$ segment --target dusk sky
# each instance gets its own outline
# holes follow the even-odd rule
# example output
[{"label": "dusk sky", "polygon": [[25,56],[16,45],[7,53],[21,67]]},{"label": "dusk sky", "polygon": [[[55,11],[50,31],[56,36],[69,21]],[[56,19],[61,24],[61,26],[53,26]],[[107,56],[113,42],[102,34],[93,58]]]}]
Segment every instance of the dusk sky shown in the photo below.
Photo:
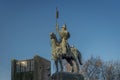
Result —
[{"label": "dusk sky", "polygon": [[51,49],[50,42],[50,38],[49,36],[50,32],[55,32],[55,27],[56,21],[55,17],[56,7],[57,5],[59,12],[59,17],[58,21],[60,28],[65,23],[67,24],[67,28],[70,33],[71,36],[68,41],[70,45],[74,45],[79,49],[82,54],[83,60],[87,60],[91,55],[97,57],[95,56],[99,56],[102,60],[106,61],[113,60],[119,60],[120,62],[120,0],[0,0],[0,80],[11,80],[11,60],[14,59],[22,60],[23,59],[28,59],[33,58],[36,54],[49,60],[52,60],[50,59]]}]

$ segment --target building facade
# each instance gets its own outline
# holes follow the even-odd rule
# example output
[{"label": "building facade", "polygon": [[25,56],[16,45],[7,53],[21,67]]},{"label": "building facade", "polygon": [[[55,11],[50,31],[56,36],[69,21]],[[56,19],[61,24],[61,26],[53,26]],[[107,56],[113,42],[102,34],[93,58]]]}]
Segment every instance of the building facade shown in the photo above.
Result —
[{"label": "building facade", "polygon": [[37,55],[32,59],[24,60],[14,60],[16,59],[12,60],[11,65],[11,80],[49,80],[50,79],[51,71],[51,65],[50,61],[47,60]]}]

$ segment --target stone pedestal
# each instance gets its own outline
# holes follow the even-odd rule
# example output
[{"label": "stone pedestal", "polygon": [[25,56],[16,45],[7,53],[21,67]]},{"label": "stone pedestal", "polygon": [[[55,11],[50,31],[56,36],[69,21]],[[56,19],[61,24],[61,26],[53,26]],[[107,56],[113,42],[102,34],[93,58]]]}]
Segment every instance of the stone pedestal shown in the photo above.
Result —
[{"label": "stone pedestal", "polygon": [[57,72],[52,75],[52,79],[50,80],[84,80],[84,79],[83,75],[75,73],[65,72]]}]

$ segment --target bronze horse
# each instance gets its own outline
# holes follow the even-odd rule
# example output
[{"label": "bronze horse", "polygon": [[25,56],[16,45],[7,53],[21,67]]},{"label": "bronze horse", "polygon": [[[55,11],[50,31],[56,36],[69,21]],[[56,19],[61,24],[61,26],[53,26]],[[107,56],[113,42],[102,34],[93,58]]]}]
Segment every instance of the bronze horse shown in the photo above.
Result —
[{"label": "bronze horse", "polygon": [[56,35],[53,33],[50,34],[50,38],[52,45],[52,57],[55,62],[56,68],[57,69],[56,72],[58,72],[58,61],[60,63],[61,71],[63,71],[62,60],[63,59],[64,59],[69,63],[72,68],[72,72],[74,72],[74,66],[72,61],[74,61],[76,64],[77,68],[77,72],[79,72],[79,64],[82,65],[81,56],[81,54],[78,49],[74,48],[75,47],[70,47],[68,43],[67,45],[66,48],[67,46],[67,51],[66,55],[64,54],[62,54],[62,50],[60,42],[58,41]]}]

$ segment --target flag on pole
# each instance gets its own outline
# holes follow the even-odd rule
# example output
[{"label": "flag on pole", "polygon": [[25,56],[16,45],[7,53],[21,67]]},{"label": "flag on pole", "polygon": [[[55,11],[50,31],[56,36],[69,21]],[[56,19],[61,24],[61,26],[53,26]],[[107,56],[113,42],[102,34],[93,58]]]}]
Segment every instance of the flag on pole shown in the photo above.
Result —
[{"label": "flag on pole", "polygon": [[56,19],[60,18],[59,17],[59,13],[57,7],[56,9]]}]

